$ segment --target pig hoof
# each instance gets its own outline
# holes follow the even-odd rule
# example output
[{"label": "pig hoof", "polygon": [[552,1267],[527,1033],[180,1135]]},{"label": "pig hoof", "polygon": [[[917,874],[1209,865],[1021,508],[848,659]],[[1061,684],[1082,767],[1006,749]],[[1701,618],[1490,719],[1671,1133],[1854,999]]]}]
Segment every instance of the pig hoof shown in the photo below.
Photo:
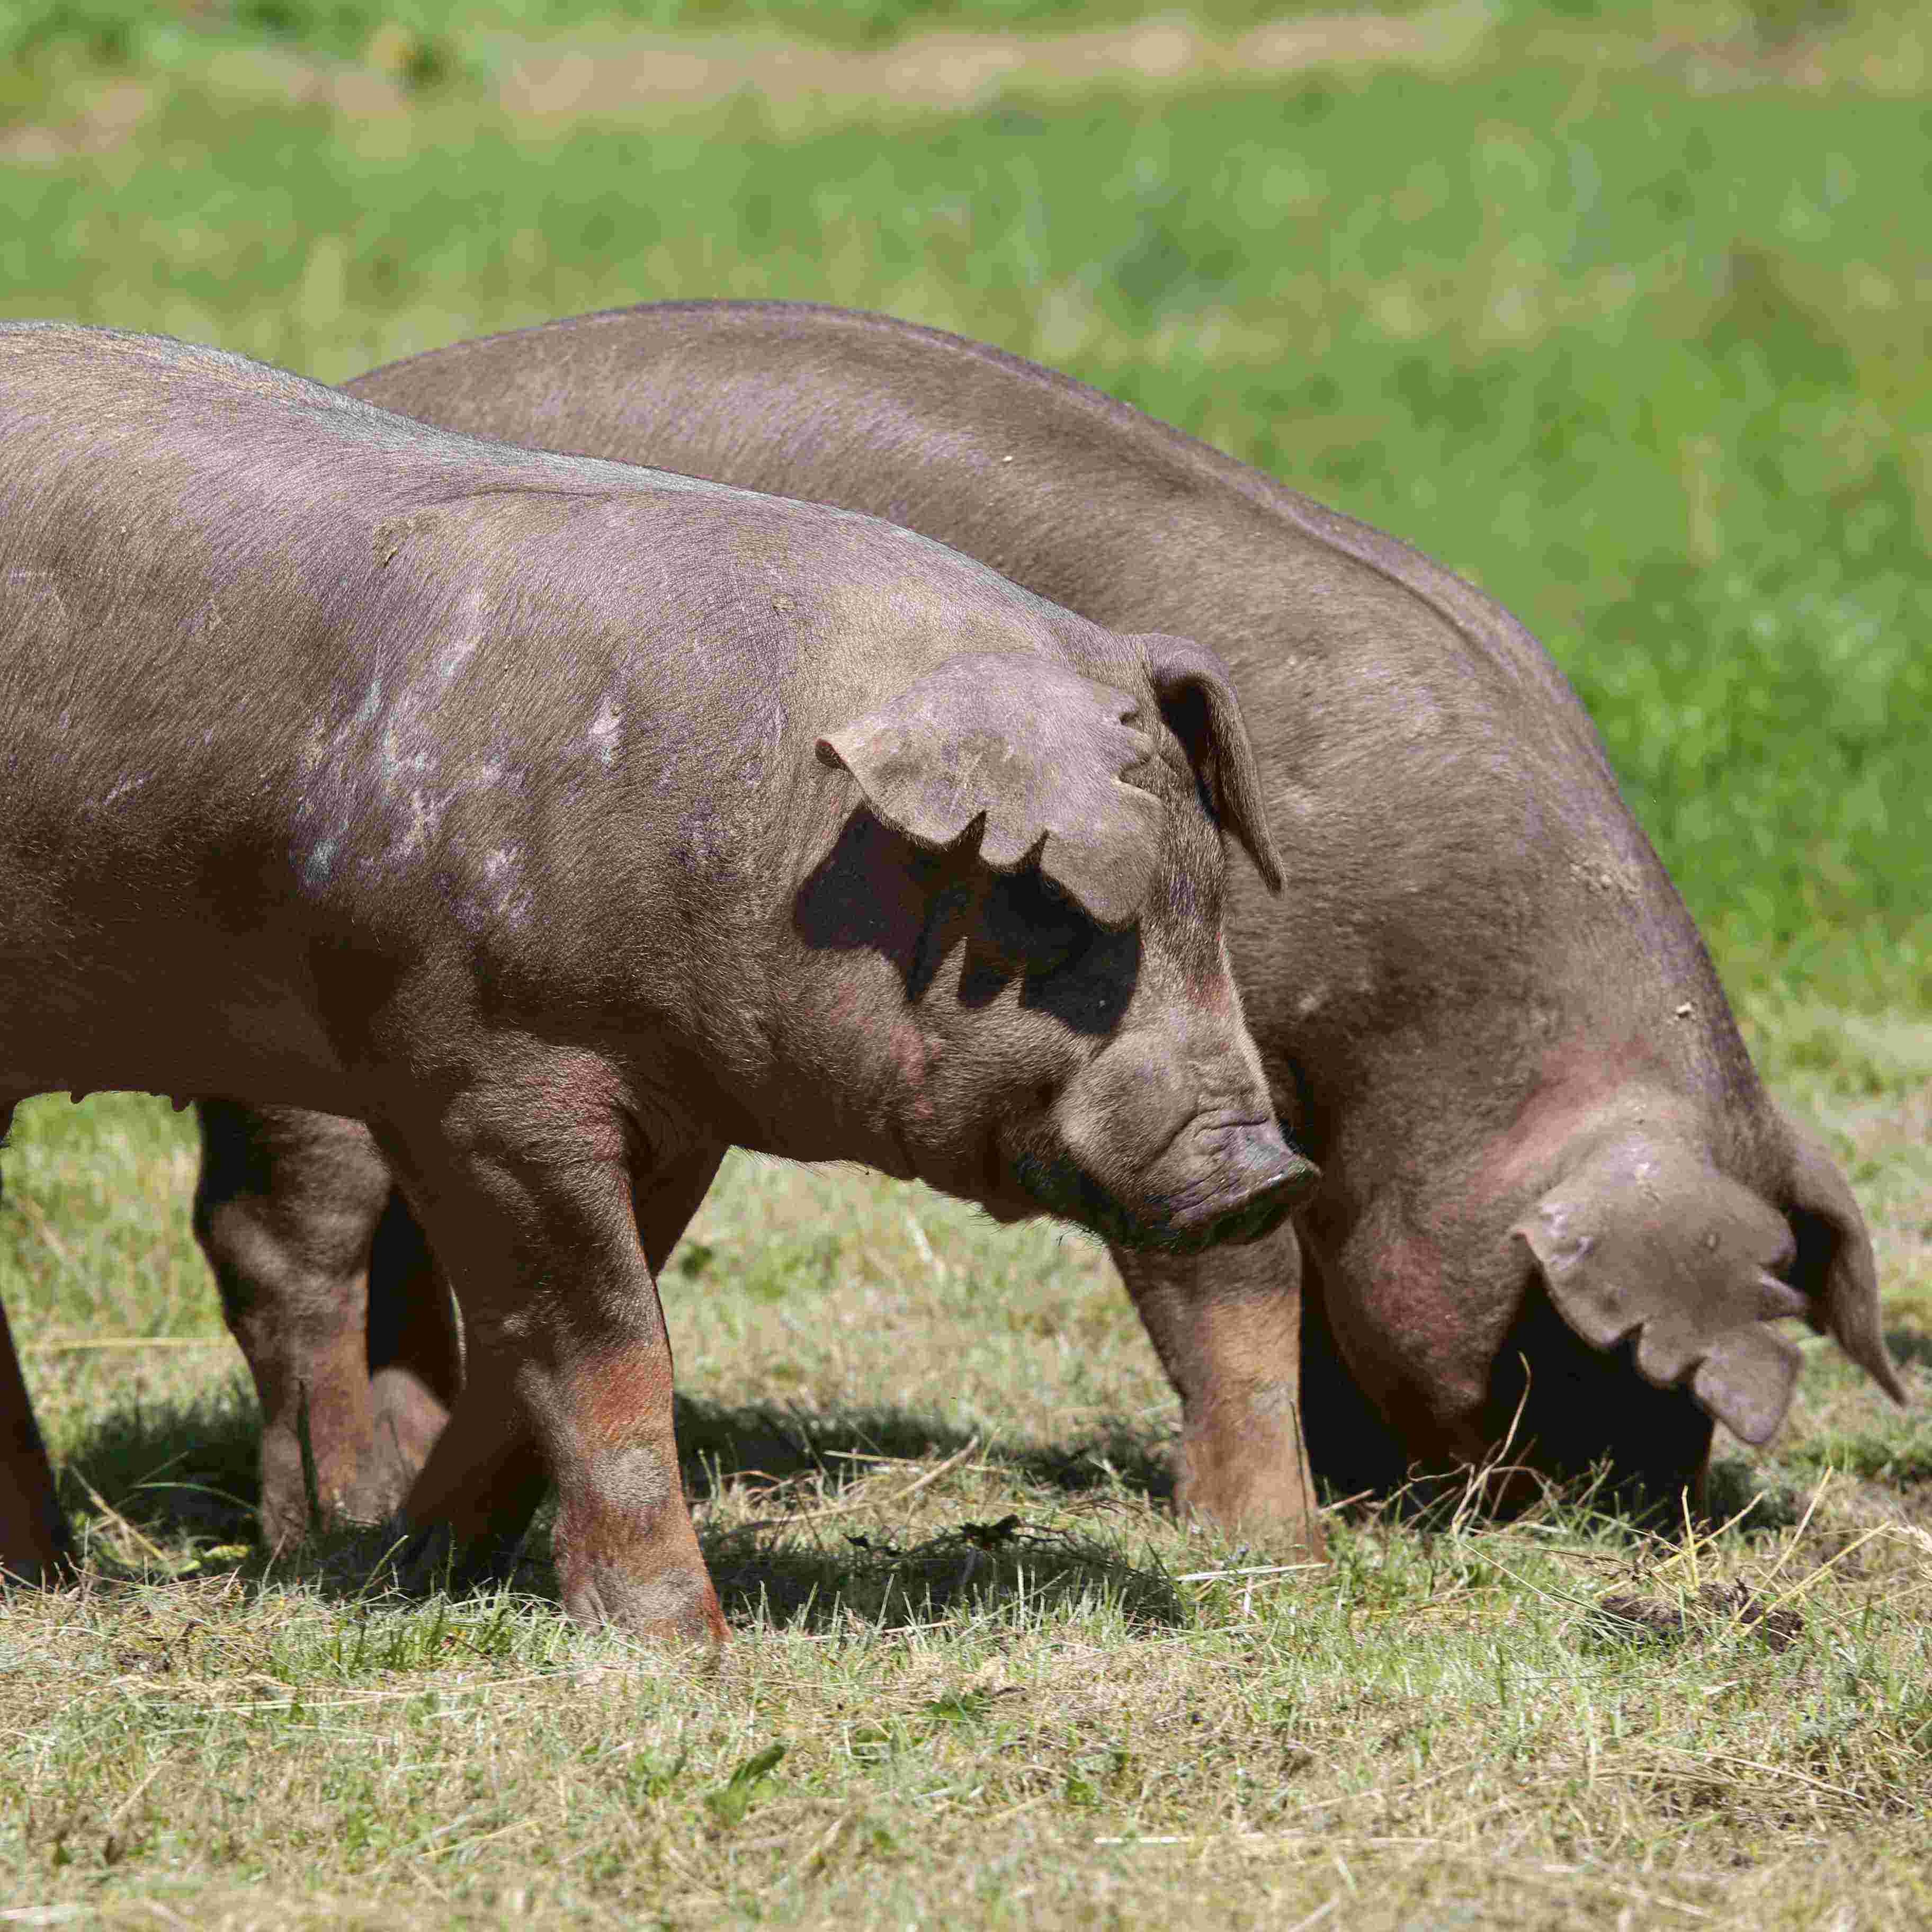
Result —
[{"label": "pig hoof", "polygon": [[668,1569],[643,1580],[608,1562],[570,1564],[561,1580],[564,1608],[574,1621],[593,1627],[608,1624],[631,1635],[676,1645],[721,1646],[728,1640],[728,1630],[710,1580],[702,1569]]},{"label": "pig hoof", "polygon": [[388,1526],[393,1544],[387,1561],[398,1589],[411,1596],[426,1595],[446,1586],[454,1556],[454,1538],[446,1525],[434,1525],[412,1532],[399,1518],[392,1520]]},{"label": "pig hoof", "polygon": [[374,1420],[370,1455],[358,1486],[353,1514],[361,1522],[379,1522],[397,1511],[448,1418],[448,1411],[415,1374],[406,1368],[392,1366],[378,1371],[370,1381]]},{"label": "pig hoof", "polygon": [[64,1550],[50,1555],[0,1556],[0,1592],[14,1588],[52,1589],[63,1587],[78,1580],[80,1568],[71,1551]]},{"label": "pig hoof", "polygon": [[500,1586],[511,1580],[524,1539],[488,1534],[463,1540],[445,1522],[412,1530],[399,1518],[392,1520],[389,1529],[396,1543],[388,1563],[397,1586],[405,1595],[425,1596],[440,1592],[456,1597]]},{"label": "pig hoof", "polygon": [[1174,1500],[1175,1516],[1182,1524],[1196,1523],[1210,1527],[1231,1540],[1252,1544],[1274,1555],[1292,1556],[1310,1563],[1327,1561],[1325,1534],[1317,1515],[1299,1502],[1249,1493],[1213,1496],[1191,1484],[1178,1482]]}]

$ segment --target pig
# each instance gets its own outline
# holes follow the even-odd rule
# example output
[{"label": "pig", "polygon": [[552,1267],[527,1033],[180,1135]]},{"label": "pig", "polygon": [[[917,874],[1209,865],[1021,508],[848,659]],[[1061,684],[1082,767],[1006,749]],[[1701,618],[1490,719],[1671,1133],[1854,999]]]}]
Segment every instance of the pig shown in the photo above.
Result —
[{"label": "pig", "polygon": [[[0,329],[0,1123],[28,1094],[112,1085],[316,1110],[364,1121],[462,1301],[464,1393],[405,1498],[405,1524],[488,1558],[518,1538],[549,1480],[560,1495],[555,1545],[565,1609],[647,1637],[718,1640],[724,1625],[679,1484],[669,1346],[654,1279],[730,1144],[920,1178],[1006,1220],[1055,1213],[1134,1251],[1265,1238],[1311,1177],[1283,1139],[1226,956],[1224,831],[1269,880],[1282,873],[1225,668],[1183,638],[1117,635],[1007,584],[986,567],[878,519],[592,460],[530,453],[432,428],[244,358],[158,339],[49,323]],[[15,1363],[0,1558],[17,1575],[58,1570],[68,1552]],[[314,1363],[310,1414],[368,1399]]]},{"label": "pig", "polygon": [[[1767,1099],[1693,922],[1622,800],[1592,723],[1548,656],[1499,605],[1423,555],[1092,389],[991,348],[889,318],[802,304],[704,302],[650,305],[566,320],[428,353],[357,379],[354,392],[414,417],[517,442],[638,461],[877,514],[944,542],[1096,622],[1129,631],[1182,628],[1219,651],[1242,695],[1290,888],[1278,908],[1245,876],[1233,881],[1228,944],[1280,1119],[1324,1178],[1290,1223],[1262,1242],[1192,1256],[1116,1250],[1120,1271],[1182,1403],[1177,1499],[1226,1528],[1316,1548],[1313,1478],[1348,1493],[1507,1453],[1533,1475],[1564,1479],[1604,1463],[1630,1499],[1670,1502],[1702,1482],[1716,1418],[1754,1444],[1779,1426],[1796,1362],[1772,1320],[1795,1314],[1828,1334],[1894,1399],[1869,1235],[1843,1177]],[[351,1123],[208,1108],[199,1226],[239,1329],[298,1294],[344,1360],[363,1350],[363,1277],[390,1188],[380,1154]],[[370,1280],[368,1359],[402,1472],[433,1433],[457,1371],[424,1250],[392,1205]],[[272,1523],[300,1518],[289,1436],[267,1504]]]}]

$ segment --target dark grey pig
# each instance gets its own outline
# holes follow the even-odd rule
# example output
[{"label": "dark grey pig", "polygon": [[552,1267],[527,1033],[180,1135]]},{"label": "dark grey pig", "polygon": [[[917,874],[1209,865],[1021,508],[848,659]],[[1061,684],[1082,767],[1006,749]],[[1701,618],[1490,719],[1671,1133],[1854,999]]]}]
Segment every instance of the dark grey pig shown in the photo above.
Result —
[{"label": "dark grey pig", "polygon": [[[881,317],[784,304],[690,304],[592,316],[430,353],[361,378],[357,392],[410,415],[514,441],[640,460],[881,514],[947,542],[1098,622],[1130,631],[1181,628],[1214,646],[1236,674],[1291,887],[1280,909],[1238,878],[1228,913],[1230,950],[1281,1117],[1325,1172],[1319,1194],[1270,1240],[1196,1258],[1118,1252],[1121,1271],[1184,1405],[1181,1498],[1208,1515],[1310,1536],[1304,1432],[1317,1472],[1348,1490],[1493,1450],[1515,1424],[1514,1457],[1560,1476],[1608,1457],[1619,1474],[1667,1496],[1700,1474],[1716,1415],[1754,1442],[1778,1425],[1796,1358],[1765,1319],[1794,1312],[1828,1332],[1892,1394],[1868,1236],[1843,1178],[1763,1094],[1691,920],[1621,800],[1590,722],[1544,651],[1496,604],[1422,556],[1091,390],[992,350]],[[300,1291],[362,1336],[362,1274],[389,1188],[380,1160],[347,1124],[209,1113],[202,1227],[234,1310]],[[421,1248],[392,1210],[377,1246],[369,1346],[398,1436],[432,1434],[448,1352],[429,1333],[437,1298],[404,1291]]]},{"label": "dark grey pig", "polygon": [[[117,1086],[294,1105],[367,1120],[460,1292],[467,1336],[465,1394],[406,1499],[408,1518],[477,1539],[516,1534],[552,1478],[565,1604],[646,1634],[716,1636],[723,1627],[681,1494],[671,1426],[671,1365],[653,1278],[730,1143],[796,1158],[857,1160],[976,1200],[1004,1219],[1051,1209],[1124,1244],[1189,1250],[1276,1226],[1307,1171],[1284,1144],[1226,959],[1220,822],[1278,879],[1249,746],[1219,662],[1178,638],[1114,636],[924,538],[866,518],[587,460],[535,455],[424,428],[268,368],[167,341],[50,325],[0,328],[0,1116],[34,1092]],[[58,1564],[62,1535],[31,1418],[16,1396],[0,1499],[0,1557],[17,1571]],[[314,1376],[312,1416],[334,1396]]]}]

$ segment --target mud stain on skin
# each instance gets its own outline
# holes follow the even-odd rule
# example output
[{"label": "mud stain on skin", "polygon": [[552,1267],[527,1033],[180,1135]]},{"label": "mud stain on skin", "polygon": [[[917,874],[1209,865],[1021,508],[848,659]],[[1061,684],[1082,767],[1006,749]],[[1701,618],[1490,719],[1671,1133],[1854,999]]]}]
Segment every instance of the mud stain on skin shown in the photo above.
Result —
[{"label": "mud stain on skin", "polygon": [[675,1447],[669,1427],[671,1376],[668,1349],[638,1345],[607,1352],[580,1365],[571,1376],[568,1404],[581,1477],[566,1498],[563,1520],[567,1543],[578,1558],[588,1564],[624,1566],[639,1552],[651,1552],[667,1525],[666,1512],[681,1505],[682,1492]]},{"label": "mud stain on skin", "polygon": [[622,716],[614,699],[608,696],[587,730],[586,740],[604,768],[610,769],[615,764],[622,741]]},{"label": "mud stain on skin", "polygon": [[626,1450],[638,1442],[639,1417],[661,1414],[668,1433],[673,1380],[668,1347],[661,1342],[620,1348],[580,1365],[572,1376],[572,1396],[585,1434],[586,1451],[595,1454]]},{"label": "mud stain on skin", "polygon": [[1319,66],[1429,63],[1462,56],[1487,25],[1461,10],[1442,10],[1440,16],[1322,16],[1263,26],[1231,40],[1209,36],[1185,20],[1166,20],[1037,38],[953,31],[921,32],[879,51],[854,51],[808,44],[626,36],[595,49],[506,40],[501,103],[509,112],[542,117],[627,112],[645,100],[719,100],[751,91],[775,100],[806,98],[888,100],[902,107],[944,110],[978,106],[1015,80],[1090,86],[1292,72]]}]

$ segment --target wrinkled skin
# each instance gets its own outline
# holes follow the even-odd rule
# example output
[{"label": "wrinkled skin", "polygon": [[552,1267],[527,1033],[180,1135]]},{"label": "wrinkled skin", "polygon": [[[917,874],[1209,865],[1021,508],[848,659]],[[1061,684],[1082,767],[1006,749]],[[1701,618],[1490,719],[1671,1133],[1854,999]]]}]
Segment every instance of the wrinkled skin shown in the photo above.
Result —
[{"label": "wrinkled skin", "polygon": [[[801,1160],[857,1160],[978,1202],[1001,1220],[1058,1210],[1132,1244],[1190,1255],[1276,1227],[1308,1175],[1281,1137],[1225,955],[1222,825],[1278,878],[1241,719],[1219,661],[1180,638],[1118,636],[1016,589],[981,566],[885,523],[618,466],[510,450],[424,428],[260,365],[157,339],[17,324],[0,331],[0,1110],[48,1089],[196,1090],[363,1119],[461,1300],[466,1358],[454,1414],[435,1433],[452,1376],[371,1387],[359,1280],[388,1188],[315,1159],[282,1173],[258,1143],[252,1220],[203,1211],[277,1294],[232,1310],[285,1447],[306,1419],[322,1494],[339,1510],[414,1466],[406,1521],[485,1555],[514,1543],[551,1480],[565,1606],[647,1636],[717,1638],[723,1625],[680,1491],[658,1272],[730,1144]],[[0,1498],[0,1562],[22,1575],[58,1568],[64,1535],[9,1346],[11,1458]]]},{"label": "wrinkled skin", "polygon": [[[1318,1196],[1269,1240],[1192,1258],[1115,1252],[1123,1276],[1184,1404],[1180,1499],[1204,1515],[1314,1545],[1310,1467],[1346,1493],[1496,1451],[1558,1478],[1608,1459],[1621,1485],[1666,1499],[1702,1478],[1715,1410],[1758,1432],[1786,1386],[1752,1270],[1781,1272],[1802,1312],[1897,1395],[1880,1338],[1869,1238],[1844,1181],[1766,1100],[1692,922],[1618,795],[1596,734],[1567,683],[1533,640],[1492,602],[1423,556],[1090,390],[995,351],[885,318],[784,304],[688,303],[584,317],[428,354],[360,378],[356,391],[407,414],[518,442],[626,458],[869,512],[938,538],[1096,621],[1126,630],[1179,628],[1214,646],[1235,674],[1289,884],[1277,907],[1246,876],[1232,880],[1228,944],[1280,1118],[1324,1172]],[[1553,1299],[1531,1237],[1570,1176],[1588,1178],[1607,1231],[1657,1243],[1630,1286],[1624,1326],[1692,1310],[1688,1354],[1606,1345],[1603,1315]],[[1601,1142],[1647,1122],[1667,1174],[1714,1199],[1738,1189],[1788,1232],[1787,1258],[1738,1210],[1696,1231],[1626,1162],[1621,1181],[1596,1158]],[[373,1202],[381,1162],[350,1124],[284,1116],[268,1124],[288,1164],[361,1156]],[[204,1227],[244,1124],[208,1109]],[[437,1305],[401,1270],[372,1287],[371,1304]],[[232,1306],[264,1288],[210,1240]],[[1694,1385],[1700,1350],[1743,1360],[1750,1373]],[[447,1376],[448,1344],[390,1365],[392,1375]]]}]

